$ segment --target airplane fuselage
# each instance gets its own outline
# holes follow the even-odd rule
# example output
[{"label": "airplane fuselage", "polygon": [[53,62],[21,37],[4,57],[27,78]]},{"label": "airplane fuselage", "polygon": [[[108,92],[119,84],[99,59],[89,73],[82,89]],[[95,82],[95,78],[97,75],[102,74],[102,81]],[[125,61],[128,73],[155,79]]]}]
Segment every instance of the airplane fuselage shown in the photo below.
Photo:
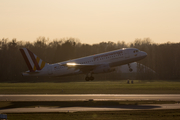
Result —
[{"label": "airplane fuselage", "polygon": [[[110,72],[115,70],[115,67],[122,65],[131,63],[142,59],[146,57],[147,55],[146,53],[135,48],[123,48],[125,49],[121,49],[103,53],[89,56],[71,60],[66,61],[53,64],[48,64],[39,72],[34,74],[24,73],[22,74],[25,76],[30,76],[28,75],[35,76],[62,76],[78,74],[87,74],[89,73],[94,74]],[[70,66],[68,65],[69,63],[70,65]]]}]

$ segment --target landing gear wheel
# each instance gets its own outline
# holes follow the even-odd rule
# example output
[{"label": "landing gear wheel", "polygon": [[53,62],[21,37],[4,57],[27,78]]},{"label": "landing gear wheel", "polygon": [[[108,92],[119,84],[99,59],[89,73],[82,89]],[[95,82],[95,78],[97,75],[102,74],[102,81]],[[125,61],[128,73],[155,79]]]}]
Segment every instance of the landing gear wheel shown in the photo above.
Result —
[{"label": "landing gear wheel", "polygon": [[89,77],[85,77],[85,80],[88,81],[91,79]]},{"label": "landing gear wheel", "polygon": [[89,78],[92,82],[94,79],[94,77],[92,76]]}]

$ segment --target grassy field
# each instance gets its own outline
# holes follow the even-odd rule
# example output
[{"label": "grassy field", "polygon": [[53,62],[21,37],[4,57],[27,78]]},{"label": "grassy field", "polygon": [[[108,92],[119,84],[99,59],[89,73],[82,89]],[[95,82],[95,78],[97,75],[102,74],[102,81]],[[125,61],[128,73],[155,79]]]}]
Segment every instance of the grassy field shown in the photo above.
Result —
[{"label": "grassy field", "polygon": [[134,84],[127,84],[127,81],[126,81],[120,80],[122,81],[102,81],[82,82],[73,82],[53,83],[0,83],[0,94],[180,94],[180,82],[178,81],[150,81],[152,82],[146,81],[134,80]]},{"label": "grassy field", "polygon": [[180,110],[142,110],[139,110],[135,111],[120,111],[96,112],[84,112],[66,113],[38,113],[28,114],[23,113],[19,114],[7,114],[9,120],[171,120],[171,119],[175,120],[179,120],[180,118]]}]

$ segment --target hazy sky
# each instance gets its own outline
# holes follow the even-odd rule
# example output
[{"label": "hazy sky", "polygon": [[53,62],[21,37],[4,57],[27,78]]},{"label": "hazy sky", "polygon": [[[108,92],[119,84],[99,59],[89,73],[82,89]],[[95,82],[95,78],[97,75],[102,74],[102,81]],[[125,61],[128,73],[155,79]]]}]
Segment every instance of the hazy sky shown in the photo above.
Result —
[{"label": "hazy sky", "polygon": [[159,43],[163,43],[168,41],[175,42],[180,42],[180,0],[0,0],[0,39],[5,38],[9,38],[10,40],[13,38],[17,38],[17,40],[33,41],[40,36],[48,37],[51,40],[58,38],[64,38],[69,37],[78,38],[83,43],[87,43],[91,44],[95,43],[111,41],[115,42],[120,41],[132,42],[137,38],[151,38],[154,42]]}]

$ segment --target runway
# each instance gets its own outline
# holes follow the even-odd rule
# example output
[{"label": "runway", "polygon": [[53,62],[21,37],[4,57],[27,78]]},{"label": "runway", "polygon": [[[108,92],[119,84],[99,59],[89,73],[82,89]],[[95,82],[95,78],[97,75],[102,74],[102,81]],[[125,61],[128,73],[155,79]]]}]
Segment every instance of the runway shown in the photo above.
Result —
[{"label": "runway", "polygon": [[167,101],[180,101],[180,94],[50,94],[52,95],[44,94],[27,94],[9,95],[2,95],[1,93],[0,97],[0,101],[85,101],[89,100],[98,101],[127,101],[125,100],[133,101],[150,100]]},{"label": "runway", "polygon": [[[1,93],[0,97],[0,101],[144,101],[148,100],[163,101],[177,101],[177,103],[180,101],[180,94],[55,94],[51,95],[41,94],[29,94],[9,95],[2,95]],[[147,104],[149,105],[123,105],[113,106],[93,107],[46,107],[26,108],[10,108],[0,109],[0,113],[14,113],[33,112],[69,112],[88,111],[109,111],[128,110],[151,110],[170,109],[180,109],[180,104]]]},{"label": "runway", "polygon": [[44,107],[28,108],[14,108],[0,109],[0,113],[27,113],[44,112],[71,112],[94,111],[112,111],[129,110],[155,110],[172,109],[180,109],[180,104],[152,104],[150,105],[124,105],[109,107],[61,107],[57,108],[53,107]]}]

